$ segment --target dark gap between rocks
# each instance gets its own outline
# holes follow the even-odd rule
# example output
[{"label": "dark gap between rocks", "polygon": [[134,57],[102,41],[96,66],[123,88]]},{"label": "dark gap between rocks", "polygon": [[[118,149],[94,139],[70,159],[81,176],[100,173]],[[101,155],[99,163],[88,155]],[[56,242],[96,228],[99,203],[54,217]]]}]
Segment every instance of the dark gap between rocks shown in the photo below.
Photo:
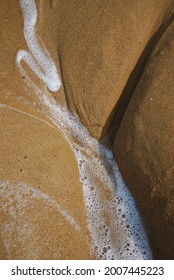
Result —
[{"label": "dark gap between rocks", "polygon": [[110,114],[107,120],[103,129],[102,134],[99,140],[101,143],[108,147],[112,148],[114,141],[122,120],[126,110],[128,106],[135,89],[136,88],[138,84],[142,74],[148,62],[148,60],[152,52],[159,41],[167,29],[173,21],[174,19],[174,14],[172,14],[170,18],[164,22],[152,36],[143,51],[135,66],[130,75],[125,86],[121,95],[114,108]]}]

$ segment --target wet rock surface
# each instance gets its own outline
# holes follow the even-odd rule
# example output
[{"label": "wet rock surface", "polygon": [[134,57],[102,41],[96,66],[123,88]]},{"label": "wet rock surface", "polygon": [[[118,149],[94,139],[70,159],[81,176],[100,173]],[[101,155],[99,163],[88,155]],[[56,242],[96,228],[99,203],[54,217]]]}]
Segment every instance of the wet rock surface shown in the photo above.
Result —
[{"label": "wet rock surface", "polygon": [[174,22],[167,29],[158,43],[149,60],[131,99],[123,118],[116,137],[114,145],[114,150],[117,161],[124,179],[131,190],[136,200],[137,205],[145,221],[154,253],[154,258],[173,259],[174,255],[174,193],[174,120],[174,81],[173,83],[174,67],[172,62],[174,59]]}]

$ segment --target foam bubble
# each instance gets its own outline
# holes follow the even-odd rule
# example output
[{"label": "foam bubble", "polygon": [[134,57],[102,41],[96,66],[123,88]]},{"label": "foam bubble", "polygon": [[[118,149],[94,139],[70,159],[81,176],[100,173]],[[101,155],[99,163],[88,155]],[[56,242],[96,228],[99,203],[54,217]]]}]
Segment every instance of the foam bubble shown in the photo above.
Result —
[{"label": "foam bubble", "polygon": [[86,128],[81,125],[77,118],[76,118],[64,108],[56,104],[55,100],[51,99],[45,92],[42,96],[44,95],[43,110],[49,116],[52,121],[63,133],[72,148],[78,164],[80,180],[83,187],[84,197],[86,208],[89,229],[92,237],[92,251],[101,259],[151,259],[152,256],[143,223],[137,209],[133,198],[122,178],[112,152],[101,144],[95,139],[90,136]]},{"label": "foam bubble", "polygon": [[[30,233],[37,232],[37,228],[33,222],[35,219],[36,210],[35,206],[37,203],[41,203],[42,207],[46,208],[49,212],[50,209],[62,215],[63,218],[72,226],[75,231],[79,234],[80,238],[84,238],[80,226],[71,215],[48,195],[34,188],[23,182],[16,183],[6,180],[0,182],[0,191],[1,205],[1,209],[5,214],[8,218],[5,222],[1,224],[1,235],[3,244],[10,260],[13,257],[12,250],[16,245],[19,241],[23,248],[26,248],[26,243],[30,238]],[[27,211],[32,208],[34,214],[30,216]],[[86,242],[85,238],[83,242]],[[33,252],[34,255],[37,252]],[[36,254],[36,258],[38,257]]]},{"label": "foam bubble", "polygon": [[[143,223],[136,207],[134,200],[122,178],[115,160],[112,151],[106,148],[95,139],[90,136],[86,128],[81,124],[77,118],[64,108],[58,105],[52,97],[46,92],[44,92],[33,83],[28,76],[26,80],[29,85],[33,87],[38,98],[42,106],[44,112],[57,127],[61,130],[72,149],[76,158],[79,170],[79,175],[83,190],[87,216],[88,226],[92,239],[91,249],[97,255],[99,259],[151,259],[152,256]],[[48,52],[45,57],[42,52],[43,61],[40,61],[40,49],[39,45],[35,43],[35,37],[34,28],[37,17],[35,1],[20,1],[24,19],[24,34],[29,47],[33,55],[41,66],[47,64]],[[24,71],[20,64],[21,58],[30,66],[33,71],[39,75],[38,70],[34,64],[35,62],[30,59],[31,57],[24,51],[20,51],[17,56],[17,62],[20,67],[20,71]],[[34,48],[30,46],[29,37],[31,42],[34,42]],[[28,4],[30,8],[26,8],[25,4]]]},{"label": "foam bubble", "polygon": [[35,31],[35,27],[37,19],[37,12],[36,5],[34,0],[20,0],[20,6],[23,14],[24,20],[24,36],[31,54],[29,52],[22,50],[18,52],[16,61],[20,69],[21,68],[20,63],[21,60],[24,60],[33,71],[40,79],[44,81],[48,88],[51,92],[55,92],[59,90],[61,86],[61,83],[55,64],[51,58],[43,43],[41,44],[41,40],[37,36]]}]

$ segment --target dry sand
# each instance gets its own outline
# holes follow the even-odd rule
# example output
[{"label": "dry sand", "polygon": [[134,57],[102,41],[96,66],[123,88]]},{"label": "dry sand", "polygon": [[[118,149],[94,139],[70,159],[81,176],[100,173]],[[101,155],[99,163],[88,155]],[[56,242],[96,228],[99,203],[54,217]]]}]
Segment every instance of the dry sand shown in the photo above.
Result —
[{"label": "dry sand", "polygon": [[[90,239],[87,227],[84,201],[76,162],[72,151],[61,133],[57,131],[52,123],[39,111],[40,105],[32,89],[27,89],[24,82],[25,78],[20,77],[15,62],[15,58],[19,49],[28,49],[23,36],[23,20],[18,1],[6,0],[1,2],[0,16],[1,20],[0,31],[1,50],[0,55],[0,103],[8,105],[5,109],[0,107],[1,128],[0,139],[0,181],[9,180],[3,187],[7,198],[2,198],[1,218],[3,222],[1,230],[0,249],[0,258],[4,259],[13,258],[23,258],[91,259],[88,241]],[[38,9],[38,17],[37,30],[56,64],[63,82],[63,86],[55,96],[56,101],[69,109],[78,115],[81,121],[89,130],[92,135],[105,141],[104,137],[110,132],[113,138],[113,130],[117,130],[130,98],[142,72],[146,61],[150,56],[152,48],[157,42],[158,34],[151,43],[150,38],[164,25],[164,29],[169,25],[173,9],[173,0],[149,0],[101,1],[59,0],[41,1],[36,1]],[[165,109],[163,115],[159,118],[159,111],[152,108],[151,117],[146,127],[147,132],[143,138],[139,137],[140,144],[138,146],[140,156],[131,148],[129,161],[125,155],[125,148],[128,131],[131,126],[133,116],[128,113],[128,117],[124,119],[115,142],[115,149],[123,176],[133,192],[144,217],[147,217],[147,223],[152,225],[151,213],[154,212],[155,226],[148,228],[156,258],[173,258],[173,248],[170,241],[171,251],[167,249],[167,230],[163,232],[163,227],[173,230],[173,225],[167,220],[159,223],[161,216],[154,211],[154,199],[149,203],[149,183],[146,178],[154,178],[154,170],[150,167],[144,180],[140,168],[141,161],[158,160],[156,156],[161,147],[166,151],[172,151],[173,144],[168,148],[167,139],[172,139],[172,135],[162,142],[147,154],[142,141],[149,132],[149,142],[165,127],[166,135],[170,129],[168,123],[171,119],[172,115],[167,118],[165,123],[161,123],[161,118],[165,118]],[[32,196],[32,200],[28,198],[26,214],[29,222],[25,225],[32,228],[32,232],[20,234],[20,228],[25,222],[25,215],[16,220],[15,215],[10,216],[6,208],[11,202],[9,195],[9,186],[16,188],[19,197]],[[55,205],[61,205],[76,221],[80,227],[80,234],[57,209]],[[159,95],[163,96],[164,90],[161,84],[165,85],[165,78],[162,82],[158,81],[159,77],[155,77]],[[166,174],[168,167],[164,168],[163,163],[159,168],[164,174],[163,184],[168,184]],[[134,98],[146,90],[146,80],[135,93]],[[22,208],[22,203],[15,197],[16,192],[11,191],[10,196],[14,202]],[[44,87],[40,80],[39,81],[26,66],[26,70],[38,85]],[[18,182],[27,182],[28,188],[28,193],[23,192]],[[166,103],[159,99],[160,104],[164,104],[172,114],[170,101]],[[143,117],[146,121],[149,102],[143,110]],[[157,189],[161,196],[166,197],[159,183]],[[170,67],[169,57],[163,56],[163,60],[168,59],[165,67]],[[160,157],[168,160],[167,155],[161,152]],[[4,233],[8,236],[6,245],[3,240]],[[128,80],[131,76],[136,66],[133,78],[133,82]],[[143,181],[140,183],[141,193],[137,189],[141,177]],[[137,65],[145,47],[149,45]],[[154,133],[154,128],[158,123],[158,131]],[[171,178],[169,189],[174,184]],[[47,200],[42,198],[44,194],[48,195]],[[174,159],[170,153],[170,164]],[[174,206],[170,203],[168,211]],[[172,89],[172,82],[167,86]],[[49,198],[53,201],[50,207]],[[158,199],[155,205],[160,206]],[[33,188],[40,193],[35,194]],[[151,212],[147,210],[150,204]],[[5,227],[6,224],[10,224],[9,228]],[[156,66],[160,68],[166,64]],[[52,223],[57,219],[58,223]],[[123,92],[125,96],[121,98]],[[35,247],[35,252],[31,249]]]}]

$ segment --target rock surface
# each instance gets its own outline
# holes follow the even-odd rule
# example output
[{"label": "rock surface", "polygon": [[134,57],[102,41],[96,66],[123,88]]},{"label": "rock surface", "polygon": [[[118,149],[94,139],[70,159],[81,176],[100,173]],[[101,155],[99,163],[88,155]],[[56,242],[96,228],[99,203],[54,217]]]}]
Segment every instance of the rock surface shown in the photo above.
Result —
[{"label": "rock surface", "polygon": [[94,137],[99,138],[108,131],[112,112],[124,88],[129,76],[146,45],[154,33],[165,20],[169,17],[173,1],[155,0],[145,0],[141,1],[133,0],[124,1],[106,0],[99,0],[95,1],[91,0],[86,1],[76,0],[72,1],[54,1],[53,9],[57,10],[57,23],[56,27],[57,37],[57,46],[60,62],[62,78],[64,83],[66,99],[69,109],[78,114],[82,123],[86,126]]},{"label": "rock surface", "polygon": [[[52,124],[44,114],[40,113],[40,109],[37,98],[34,94],[32,88],[27,88],[25,84],[25,77],[21,77],[16,66],[16,55],[19,49],[27,49],[23,34],[23,20],[18,1],[9,1],[3,1],[0,11],[0,17],[1,21],[0,30],[1,42],[0,63],[0,259],[91,259],[89,244],[90,237],[87,226],[85,205],[84,204],[83,193],[79,178],[77,163],[70,147],[60,131]],[[64,103],[63,90],[59,90],[59,101]],[[76,222],[80,229],[77,230],[68,217],[72,217]],[[38,79],[37,84],[43,87],[42,83]],[[37,78],[32,75],[33,81]],[[69,216],[64,215],[64,210]],[[29,69],[26,70],[31,74]]]},{"label": "rock surface", "polygon": [[[2,43],[0,55],[0,187],[1,194],[0,209],[1,228],[0,233],[0,259],[91,259],[88,241],[90,239],[87,225],[84,200],[75,158],[70,147],[62,135],[48,119],[45,115],[41,114],[38,100],[32,89],[25,86],[25,77],[20,76],[15,61],[16,55],[19,49],[28,50],[23,34],[23,20],[18,1],[3,1],[0,11],[0,39]],[[59,0],[41,1],[36,1],[38,12],[37,32],[54,59],[64,85],[55,95],[56,100],[78,115],[81,121],[96,138],[103,137],[109,131],[117,103],[134,68],[146,45],[159,27],[170,18],[174,0],[128,0],[124,1],[106,0],[84,0]],[[172,245],[173,228],[172,215],[173,203],[171,199],[173,190],[172,167],[172,131],[173,127],[171,110],[173,78],[172,74],[171,53],[172,44],[164,43],[171,40],[163,39],[163,54],[153,55],[151,64],[147,67],[148,79],[146,73],[133,98],[121,126],[115,144],[115,149],[122,173],[125,179],[136,197],[143,216],[147,219],[152,246],[156,257],[164,257],[169,258],[173,256]],[[47,90],[46,86],[37,78],[27,66],[23,65],[27,73],[40,88]],[[76,221],[80,228],[80,233],[68,219],[63,215],[62,208]],[[150,94],[151,100],[141,106],[142,96],[146,96],[146,92]],[[137,108],[130,109],[132,102],[141,107],[138,111],[138,117],[133,117],[137,112]],[[156,91],[159,96],[157,103],[152,103],[156,96]],[[172,32],[166,38],[173,37]],[[149,90],[153,84],[154,88]],[[132,141],[137,137],[136,142]]]},{"label": "rock surface", "polygon": [[[1,161],[0,184],[0,198],[1,242],[5,246],[0,248],[0,259],[87,259],[91,258],[88,243],[89,236],[86,224],[86,217],[82,189],[78,177],[78,171],[72,151],[70,147],[63,137],[54,126],[43,118],[43,116],[35,117],[17,109],[13,106],[0,108],[0,120],[1,126],[0,141],[1,145],[0,154]],[[68,218],[72,217],[80,228],[78,231]],[[67,218],[63,213],[65,210],[67,214]]]},{"label": "rock surface", "polygon": [[168,28],[157,45],[148,62],[144,72],[134,92],[124,116],[115,140],[114,147],[115,154],[123,177],[130,188],[136,200],[137,204],[146,223],[155,258],[174,259],[174,158],[174,64],[171,62],[174,61],[174,22]]}]

